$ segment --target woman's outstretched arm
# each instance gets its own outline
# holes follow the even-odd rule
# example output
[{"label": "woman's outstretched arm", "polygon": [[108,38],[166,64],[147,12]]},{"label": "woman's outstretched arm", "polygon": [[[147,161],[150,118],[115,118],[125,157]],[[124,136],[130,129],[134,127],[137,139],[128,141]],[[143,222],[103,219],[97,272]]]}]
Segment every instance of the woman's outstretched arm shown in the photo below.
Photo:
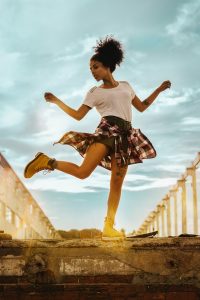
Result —
[{"label": "woman's outstretched arm", "polygon": [[73,118],[77,120],[81,120],[88,112],[91,108],[85,105],[81,105],[78,110],[76,110],[72,108],[64,103],[54,95],[51,93],[48,92],[44,94],[44,98],[45,98],[47,102],[53,103],[57,105],[59,107],[66,113]]},{"label": "woman's outstretched arm", "polygon": [[169,81],[164,81],[150,96],[143,101],[141,101],[135,94],[135,96],[132,100],[132,104],[135,108],[141,112],[145,111],[154,101],[160,93],[166,89],[171,87],[171,82]]}]

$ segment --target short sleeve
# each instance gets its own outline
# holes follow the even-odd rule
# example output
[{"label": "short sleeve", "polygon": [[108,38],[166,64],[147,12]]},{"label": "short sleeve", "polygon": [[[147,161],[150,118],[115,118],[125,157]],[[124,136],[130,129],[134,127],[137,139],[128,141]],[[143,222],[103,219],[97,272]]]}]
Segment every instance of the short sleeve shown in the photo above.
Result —
[{"label": "short sleeve", "polygon": [[129,86],[131,92],[132,100],[135,96],[136,95],[134,90],[131,85],[127,82]]},{"label": "short sleeve", "polygon": [[87,93],[83,102],[83,104],[89,106],[91,108],[95,107],[96,103],[96,96],[93,89],[90,89]]}]

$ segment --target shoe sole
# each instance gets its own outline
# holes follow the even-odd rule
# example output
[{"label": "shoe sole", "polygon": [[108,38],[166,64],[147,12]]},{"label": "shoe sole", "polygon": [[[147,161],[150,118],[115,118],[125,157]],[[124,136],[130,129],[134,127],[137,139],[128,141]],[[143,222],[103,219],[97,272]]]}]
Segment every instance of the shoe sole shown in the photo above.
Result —
[{"label": "shoe sole", "polygon": [[28,168],[37,158],[43,154],[42,152],[38,152],[35,156],[35,158],[31,161],[29,162],[25,168],[24,173],[24,177],[27,178],[31,178],[32,176],[31,177],[27,177],[26,174]]}]

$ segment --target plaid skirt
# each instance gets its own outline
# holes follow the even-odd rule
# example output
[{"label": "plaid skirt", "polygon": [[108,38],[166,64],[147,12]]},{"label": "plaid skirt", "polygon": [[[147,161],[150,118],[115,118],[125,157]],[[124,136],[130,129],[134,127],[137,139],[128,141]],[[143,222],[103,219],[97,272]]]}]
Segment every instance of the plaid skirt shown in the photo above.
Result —
[{"label": "plaid skirt", "polygon": [[109,148],[107,155],[103,158],[99,164],[101,166],[108,170],[111,170],[111,154],[114,153],[116,160],[118,166],[123,166],[138,163],[142,163],[144,159],[148,159],[156,157],[156,151],[153,146],[149,139],[142,133],[140,129],[132,128],[131,122],[126,121],[118,117],[114,116],[107,116],[102,118],[94,133],[89,133],[70,131],[64,134],[59,141],[58,141],[53,144],[66,144],[71,146],[75,148],[79,153],[84,158],[88,149],[88,148],[92,143],[99,142],[107,145]]}]

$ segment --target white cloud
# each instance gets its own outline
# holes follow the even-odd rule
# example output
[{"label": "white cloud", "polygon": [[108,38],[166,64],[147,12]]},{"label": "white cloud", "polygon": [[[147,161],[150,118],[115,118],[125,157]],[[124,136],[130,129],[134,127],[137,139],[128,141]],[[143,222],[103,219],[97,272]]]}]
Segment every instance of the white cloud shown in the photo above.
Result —
[{"label": "white cloud", "polygon": [[191,43],[195,43],[196,44],[199,39],[199,29],[200,21],[199,23],[200,17],[200,1],[198,0],[192,0],[194,1],[189,1],[189,3],[184,4],[179,10],[176,20],[172,23],[167,25],[166,28],[167,34],[172,37],[176,45],[191,45]]},{"label": "white cloud", "polygon": [[78,58],[80,58],[84,56],[88,53],[92,52],[92,47],[95,45],[97,38],[93,36],[91,37],[86,37],[86,38],[75,43],[70,45],[70,46],[65,47],[64,53],[58,54],[56,58],[53,60],[58,61],[69,61],[74,60]]},{"label": "white cloud", "polygon": [[184,119],[183,117],[182,124],[185,125],[200,125],[200,118],[194,117],[185,117]]},{"label": "white cloud", "polygon": [[[50,177],[52,175],[48,174],[45,176],[47,177],[32,179],[31,182],[26,182],[27,187],[33,190],[42,190],[40,191],[51,190],[61,192],[75,193],[96,192],[96,189],[102,189],[102,187],[109,190],[110,175],[106,174],[102,174],[94,172],[91,176],[83,180],[79,179],[67,174],[66,175]],[[149,189],[165,187],[174,184],[176,179],[172,178],[165,178],[161,179],[156,177],[150,177],[143,175],[127,174],[123,187],[123,191],[137,191]],[[134,186],[137,181],[137,186],[130,187],[129,183],[134,182]],[[41,171],[38,176],[43,176]],[[149,182],[144,184],[144,181]],[[142,180],[142,184],[140,183]]]},{"label": "white cloud", "polygon": [[188,161],[190,163],[191,161],[195,159],[196,155],[196,153],[194,153],[194,157],[193,155],[192,157],[190,153],[177,153],[179,154],[169,155],[168,156],[168,160],[171,161],[178,163],[179,161],[179,163],[183,163],[185,166],[186,162],[188,165]]},{"label": "white cloud", "polygon": [[137,181],[153,181],[157,179],[156,177],[149,177],[145,175],[135,174],[127,174],[125,178],[126,181],[134,182]]},{"label": "white cloud", "polygon": [[81,97],[83,100],[83,98],[86,94],[87,91],[93,86],[94,86],[94,80],[92,79],[87,79],[84,84],[80,85],[82,86],[75,89],[70,93],[64,94],[59,94],[57,97],[60,99],[72,99],[76,97]]},{"label": "white cloud", "polygon": [[[43,175],[47,178],[38,178],[31,182],[26,182],[27,189],[28,188],[34,190],[44,191],[51,190],[55,192],[79,193],[91,192],[95,192],[95,186],[94,188],[90,188],[86,187],[86,182],[83,181],[79,179],[76,179],[66,174],[66,179],[62,179],[53,177],[50,177],[50,174],[46,174],[48,175]],[[38,175],[36,176],[40,176],[42,175]],[[88,182],[87,180],[87,184],[88,186]]]},{"label": "white cloud", "polygon": [[174,172],[183,172],[185,168],[184,165],[182,165],[174,163],[174,164],[163,165],[159,165],[159,164],[154,166],[154,169],[157,170],[161,171]]},{"label": "white cloud", "polygon": [[[76,193],[95,192],[97,187],[98,188],[102,188],[103,187],[108,189],[109,187],[109,183],[107,175],[97,174],[99,173],[94,172],[91,176],[83,180],[81,180],[71,175],[65,174],[63,173],[61,176],[57,175],[59,176],[49,177],[52,175],[48,174],[42,178],[40,178],[32,179],[31,182],[27,182],[26,185],[30,188],[36,190],[43,190],[41,191],[50,190],[61,192]],[[37,176],[43,176],[41,171]]]},{"label": "white cloud", "polygon": [[124,188],[122,189],[129,191],[139,191],[151,189],[158,188],[167,187],[175,184],[177,180],[176,178],[161,178],[163,179],[158,178],[158,179],[152,181],[151,183],[139,185],[134,187],[126,186],[126,183],[124,184]]},{"label": "white cloud", "polygon": [[195,95],[198,91],[191,88],[183,88],[182,90],[178,92],[175,90],[170,90],[164,91],[168,93],[166,94],[160,94],[158,99],[156,101],[156,105],[153,105],[152,110],[157,113],[164,109],[166,107],[172,107],[176,106],[181,105],[190,101],[191,101],[191,97]]}]

